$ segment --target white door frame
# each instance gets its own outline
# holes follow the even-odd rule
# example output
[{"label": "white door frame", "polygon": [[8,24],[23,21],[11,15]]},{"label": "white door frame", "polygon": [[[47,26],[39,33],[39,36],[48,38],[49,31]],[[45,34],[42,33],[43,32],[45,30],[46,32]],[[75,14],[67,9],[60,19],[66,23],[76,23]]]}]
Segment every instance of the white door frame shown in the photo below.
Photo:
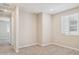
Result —
[{"label": "white door frame", "polygon": [[[19,10],[18,6],[15,6],[14,11],[13,9],[12,13],[11,17],[12,15],[11,20],[11,30],[10,37],[11,41],[10,39],[11,43],[11,44],[13,48],[15,51],[15,52],[19,52]],[[14,31],[15,33],[16,34],[13,33]]]},{"label": "white door frame", "polygon": [[16,9],[15,13],[16,11],[16,52],[19,52],[19,7],[17,5],[15,9]]}]

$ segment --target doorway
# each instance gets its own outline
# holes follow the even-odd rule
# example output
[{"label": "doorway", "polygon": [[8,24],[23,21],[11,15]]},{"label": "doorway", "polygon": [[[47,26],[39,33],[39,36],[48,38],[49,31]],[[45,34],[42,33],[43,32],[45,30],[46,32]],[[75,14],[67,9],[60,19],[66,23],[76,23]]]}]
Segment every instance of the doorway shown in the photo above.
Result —
[{"label": "doorway", "polygon": [[[9,3],[7,7],[5,4],[1,4],[1,6],[0,6],[0,51],[1,51],[1,49],[3,50],[3,49],[6,50],[6,48],[4,48],[3,46],[7,46],[7,47],[9,46],[12,47],[12,50],[14,50],[14,52],[18,52],[19,51],[19,44],[18,43],[19,43],[19,9],[18,6],[15,5],[15,6],[14,5],[10,5]],[[8,51],[9,49],[7,49]],[[11,49],[10,50],[11,50]]]},{"label": "doorway", "polygon": [[9,40],[10,34],[10,21],[5,21],[0,19],[0,44],[10,43],[9,42],[10,38]]},{"label": "doorway", "polygon": [[13,50],[11,44],[10,40],[11,42],[10,36],[11,38],[10,34],[11,30],[10,32],[10,16],[7,16],[6,14],[6,17],[4,13],[4,15],[0,14],[0,53],[6,53],[14,51]]}]

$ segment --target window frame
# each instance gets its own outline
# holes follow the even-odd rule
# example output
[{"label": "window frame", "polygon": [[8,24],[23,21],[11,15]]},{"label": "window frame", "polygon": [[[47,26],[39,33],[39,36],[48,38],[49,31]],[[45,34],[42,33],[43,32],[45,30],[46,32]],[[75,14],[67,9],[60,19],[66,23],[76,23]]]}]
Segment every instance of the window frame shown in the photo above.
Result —
[{"label": "window frame", "polygon": [[[73,14],[64,16],[61,17],[61,25],[62,33],[66,34],[67,35],[79,35],[79,13],[75,13],[77,14]],[[70,24],[69,21],[74,19],[77,23],[76,26],[77,24],[77,31],[73,31],[75,32],[72,31],[69,31],[70,27],[69,28]],[[70,18],[71,18],[71,19],[70,20]]]}]

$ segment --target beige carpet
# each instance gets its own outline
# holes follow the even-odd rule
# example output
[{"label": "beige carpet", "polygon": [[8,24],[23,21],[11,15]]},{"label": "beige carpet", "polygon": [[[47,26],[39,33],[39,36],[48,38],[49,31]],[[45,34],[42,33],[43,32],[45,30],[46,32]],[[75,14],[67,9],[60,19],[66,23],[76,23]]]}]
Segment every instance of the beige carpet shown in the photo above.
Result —
[{"label": "beige carpet", "polygon": [[6,44],[8,45],[0,45],[0,54],[3,55],[79,55],[79,51],[76,51],[69,49],[58,46],[54,45],[46,46],[48,47],[35,46],[27,47],[25,48],[21,48],[19,53],[15,53],[13,49],[12,49],[10,45]]}]

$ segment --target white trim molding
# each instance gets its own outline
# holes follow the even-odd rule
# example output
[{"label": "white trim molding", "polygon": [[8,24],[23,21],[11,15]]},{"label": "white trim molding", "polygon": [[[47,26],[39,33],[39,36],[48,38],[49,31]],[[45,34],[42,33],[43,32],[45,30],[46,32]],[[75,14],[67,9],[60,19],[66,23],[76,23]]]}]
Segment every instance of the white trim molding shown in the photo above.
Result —
[{"label": "white trim molding", "polygon": [[53,43],[51,44],[55,45],[66,48],[71,49],[77,51],[79,51],[79,49],[78,48],[74,48],[69,46],[62,45],[57,43]]},{"label": "white trim molding", "polygon": [[19,48],[21,48],[28,47],[36,45],[39,45],[36,43],[30,43],[32,44],[20,45]]}]

